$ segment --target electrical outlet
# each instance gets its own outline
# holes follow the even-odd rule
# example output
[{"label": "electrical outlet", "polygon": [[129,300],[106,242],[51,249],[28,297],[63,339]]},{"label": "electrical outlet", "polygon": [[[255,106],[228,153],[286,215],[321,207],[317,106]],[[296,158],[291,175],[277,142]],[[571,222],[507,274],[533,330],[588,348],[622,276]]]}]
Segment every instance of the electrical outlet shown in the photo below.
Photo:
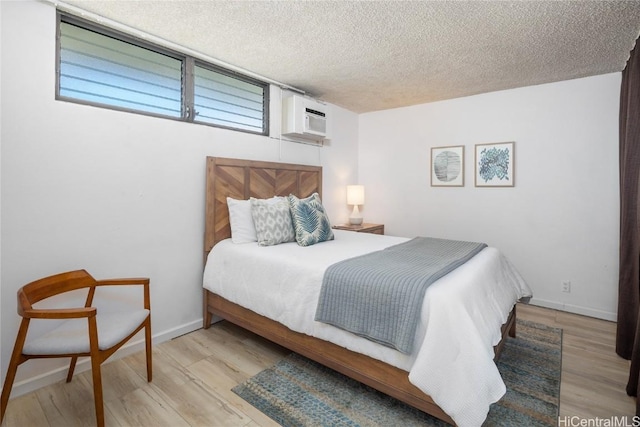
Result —
[{"label": "electrical outlet", "polygon": [[562,281],[561,286],[561,288],[562,292],[566,293],[570,293],[571,291],[571,281]]}]

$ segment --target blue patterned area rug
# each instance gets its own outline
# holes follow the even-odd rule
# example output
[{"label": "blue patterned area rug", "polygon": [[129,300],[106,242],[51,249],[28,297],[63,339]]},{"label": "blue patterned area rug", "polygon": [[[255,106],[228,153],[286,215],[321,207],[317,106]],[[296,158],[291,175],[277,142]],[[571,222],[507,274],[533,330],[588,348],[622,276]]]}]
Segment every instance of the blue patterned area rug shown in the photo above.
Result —
[{"label": "blue patterned area rug", "polygon": [[[296,354],[292,353],[273,367],[263,371],[233,389],[235,393],[283,426],[289,427],[308,426],[446,426],[447,424],[358,382]],[[497,365],[507,387],[507,393],[500,401],[492,405],[484,426],[557,426],[561,368],[562,330],[530,322],[517,320],[517,338],[508,338]]]}]

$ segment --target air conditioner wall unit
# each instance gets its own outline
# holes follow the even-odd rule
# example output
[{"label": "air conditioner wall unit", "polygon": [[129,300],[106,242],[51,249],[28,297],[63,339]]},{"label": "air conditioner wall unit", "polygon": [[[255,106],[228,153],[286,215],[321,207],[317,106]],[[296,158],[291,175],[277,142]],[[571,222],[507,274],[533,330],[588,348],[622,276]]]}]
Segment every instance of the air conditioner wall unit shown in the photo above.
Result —
[{"label": "air conditioner wall unit", "polygon": [[312,99],[297,95],[293,95],[283,99],[282,106],[282,136],[293,138],[299,138],[307,140],[320,141],[327,137],[328,106]]}]

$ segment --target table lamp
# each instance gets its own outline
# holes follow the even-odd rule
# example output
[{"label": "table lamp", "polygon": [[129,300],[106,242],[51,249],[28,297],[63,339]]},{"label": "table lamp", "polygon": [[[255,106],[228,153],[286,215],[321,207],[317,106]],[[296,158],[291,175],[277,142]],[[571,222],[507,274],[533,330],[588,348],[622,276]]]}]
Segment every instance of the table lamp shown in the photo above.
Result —
[{"label": "table lamp", "polygon": [[361,225],[363,221],[362,215],[360,214],[358,206],[364,204],[364,185],[347,185],[347,202],[349,205],[353,205],[353,210],[349,218],[349,223],[353,225]]}]

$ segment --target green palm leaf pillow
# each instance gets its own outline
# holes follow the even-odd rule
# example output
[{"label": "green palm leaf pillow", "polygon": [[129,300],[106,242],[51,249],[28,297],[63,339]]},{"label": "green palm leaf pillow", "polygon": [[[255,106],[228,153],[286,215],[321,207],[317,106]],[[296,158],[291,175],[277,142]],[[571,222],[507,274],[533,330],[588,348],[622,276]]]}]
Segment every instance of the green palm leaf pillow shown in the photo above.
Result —
[{"label": "green palm leaf pillow", "polygon": [[329,220],[318,194],[314,193],[309,197],[301,200],[292,194],[288,196],[295,235],[297,243],[301,246],[309,246],[317,243],[334,239],[334,237]]}]

